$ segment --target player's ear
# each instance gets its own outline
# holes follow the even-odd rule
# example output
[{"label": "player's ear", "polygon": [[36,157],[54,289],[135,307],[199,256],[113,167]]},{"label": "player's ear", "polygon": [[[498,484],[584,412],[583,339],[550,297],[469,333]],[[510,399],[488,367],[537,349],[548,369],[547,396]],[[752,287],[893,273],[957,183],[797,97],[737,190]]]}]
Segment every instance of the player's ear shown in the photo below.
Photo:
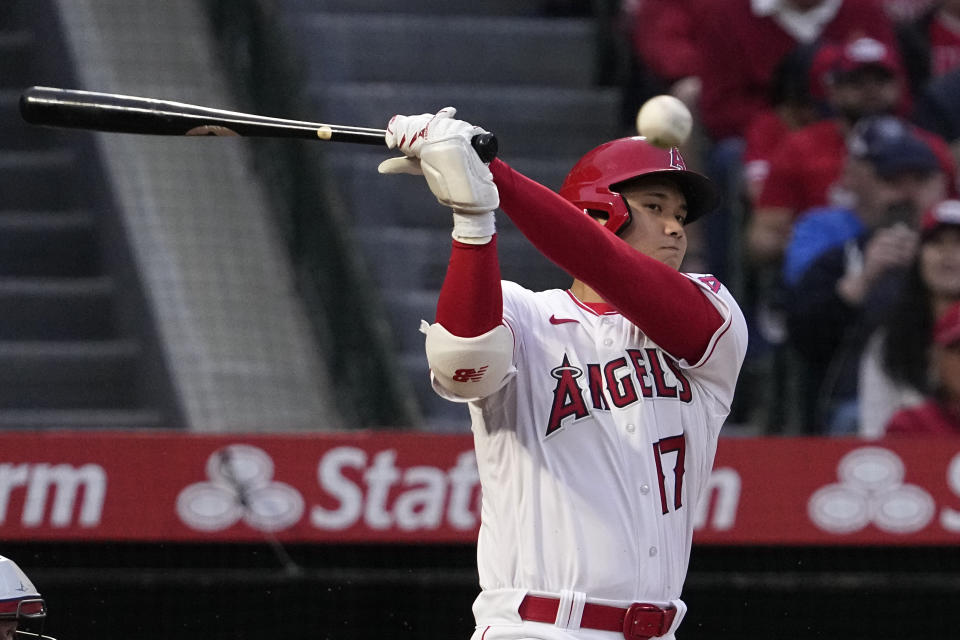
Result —
[{"label": "player's ear", "polygon": [[593,209],[588,209],[587,212],[589,216],[600,224],[604,226],[609,219],[609,214],[605,211]]}]

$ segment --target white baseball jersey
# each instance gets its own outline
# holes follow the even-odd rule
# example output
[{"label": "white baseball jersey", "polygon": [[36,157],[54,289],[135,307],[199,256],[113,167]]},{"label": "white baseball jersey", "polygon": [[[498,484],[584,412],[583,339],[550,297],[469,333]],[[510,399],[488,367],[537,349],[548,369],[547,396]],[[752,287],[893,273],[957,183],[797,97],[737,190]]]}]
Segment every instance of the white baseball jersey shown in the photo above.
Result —
[{"label": "white baseball jersey", "polygon": [[[499,589],[514,608],[517,600],[507,594],[529,591],[554,594],[565,590],[583,593],[590,600],[664,602],[678,599],[687,570],[696,504],[710,476],[721,425],[729,412],[737,377],[746,351],[747,331],[742,312],[727,290],[711,276],[683,274],[695,281],[724,318],[699,363],[671,358],[618,312],[598,314],[564,290],[533,292],[511,282],[503,282],[504,322],[513,331],[515,372],[495,394],[469,404],[483,496],[477,560],[481,585],[488,597]],[[437,392],[452,400],[451,395],[434,383]]]}]

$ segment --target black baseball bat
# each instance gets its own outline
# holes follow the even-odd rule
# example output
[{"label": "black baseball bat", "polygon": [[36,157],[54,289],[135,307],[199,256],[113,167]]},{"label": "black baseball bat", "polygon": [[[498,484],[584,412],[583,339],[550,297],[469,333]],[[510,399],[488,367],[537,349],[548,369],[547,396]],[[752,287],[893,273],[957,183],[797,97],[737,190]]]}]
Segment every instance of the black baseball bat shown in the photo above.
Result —
[{"label": "black baseball bat", "polygon": [[[28,123],[45,126],[75,128],[108,132],[180,136],[232,136],[298,138],[385,146],[385,130],[277,118],[152,98],[78,90],[35,86],[27,89],[21,95],[19,105],[22,118]],[[473,136],[472,145],[484,162],[490,162],[497,154],[497,139],[492,133]]]}]

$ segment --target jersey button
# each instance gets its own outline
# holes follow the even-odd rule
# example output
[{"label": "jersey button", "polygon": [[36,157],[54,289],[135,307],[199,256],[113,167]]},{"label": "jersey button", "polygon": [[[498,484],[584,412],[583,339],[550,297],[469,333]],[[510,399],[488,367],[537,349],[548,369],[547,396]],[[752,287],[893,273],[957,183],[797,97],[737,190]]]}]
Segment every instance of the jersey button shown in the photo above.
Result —
[{"label": "jersey button", "polygon": [[612,345],[613,341],[611,338],[606,338],[604,341],[604,345],[607,346],[608,346]]},{"label": "jersey button", "polygon": [[649,555],[652,557],[657,555],[658,551],[656,547],[650,547],[649,551]]},{"label": "jersey button", "polygon": [[650,489],[649,485],[645,484],[642,484],[639,489],[640,489],[641,494],[646,495],[649,493]]},{"label": "jersey button", "polygon": [[633,433],[635,430],[635,425],[631,423],[626,425],[625,424],[625,428],[628,433]]}]

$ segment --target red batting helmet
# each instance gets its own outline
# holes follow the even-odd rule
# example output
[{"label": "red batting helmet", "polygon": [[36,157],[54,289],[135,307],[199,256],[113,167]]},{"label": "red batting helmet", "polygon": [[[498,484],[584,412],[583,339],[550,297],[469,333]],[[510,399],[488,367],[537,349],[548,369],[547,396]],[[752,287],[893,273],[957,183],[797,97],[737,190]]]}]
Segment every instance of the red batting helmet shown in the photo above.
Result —
[{"label": "red batting helmet", "polygon": [[712,210],[718,205],[718,194],[711,180],[696,172],[688,170],[677,147],[665,149],[654,146],[641,137],[628,137],[614,140],[601,145],[590,151],[579,160],[569,173],[559,191],[560,195],[588,213],[592,210],[605,212],[608,216],[605,226],[615,233],[622,232],[633,218],[626,201],[618,192],[618,187],[629,180],[642,176],[660,174],[670,177],[677,181],[687,201],[688,213],[686,220],[687,224]]}]

